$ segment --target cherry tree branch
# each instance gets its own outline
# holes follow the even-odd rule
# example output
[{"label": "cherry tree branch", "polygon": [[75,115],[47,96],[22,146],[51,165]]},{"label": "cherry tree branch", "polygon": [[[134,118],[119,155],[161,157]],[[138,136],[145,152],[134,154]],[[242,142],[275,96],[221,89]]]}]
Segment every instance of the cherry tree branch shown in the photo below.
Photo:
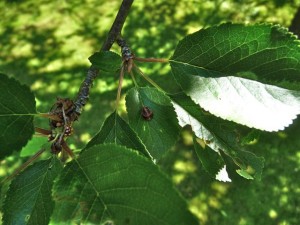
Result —
[{"label": "cherry tree branch", "polygon": [[112,46],[116,39],[120,34],[124,24],[127,17],[132,4],[134,0],[123,0],[117,15],[109,32],[106,40],[101,49],[102,51],[106,51],[110,50],[111,46]]},{"label": "cherry tree branch", "polygon": [[[106,40],[102,46],[100,51],[109,51],[116,39],[121,33],[122,29],[127,17],[132,4],[134,0],[123,0],[115,19],[109,32]],[[75,100],[74,101],[75,109],[75,113],[79,116],[81,113],[82,109],[87,102],[89,98],[89,92],[94,80],[98,75],[99,74],[99,70],[92,66],[88,69],[86,77],[82,83],[77,96]]]}]

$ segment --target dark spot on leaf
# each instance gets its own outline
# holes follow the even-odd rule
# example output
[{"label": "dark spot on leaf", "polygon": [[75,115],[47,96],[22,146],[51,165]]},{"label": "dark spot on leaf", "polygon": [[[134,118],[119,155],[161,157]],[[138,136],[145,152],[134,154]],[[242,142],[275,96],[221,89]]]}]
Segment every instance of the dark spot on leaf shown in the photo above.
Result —
[{"label": "dark spot on leaf", "polygon": [[153,117],[153,113],[151,109],[149,107],[145,106],[144,106],[141,111],[141,114],[144,119],[148,121],[152,119]]}]

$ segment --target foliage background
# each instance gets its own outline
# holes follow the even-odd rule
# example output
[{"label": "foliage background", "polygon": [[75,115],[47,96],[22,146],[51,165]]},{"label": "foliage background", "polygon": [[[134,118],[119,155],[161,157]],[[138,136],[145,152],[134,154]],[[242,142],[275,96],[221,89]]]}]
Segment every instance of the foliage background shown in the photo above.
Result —
[{"label": "foliage background", "polygon": [[[113,21],[121,1],[89,0],[63,1],[6,0],[0,2],[0,71],[14,77],[30,87],[36,96],[39,112],[48,112],[57,97],[65,97],[74,98],[89,66],[88,57],[100,48]],[[189,129],[185,128],[177,146],[159,162],[165,172],[171,176],[175,184],[187,199],[192,210],[203,224],[237,224],[241,225],[264,224],[276,224],[285,225],[300,224],[300,123],[299,118],[295,123],[283,132],[273,133],[261,133],[260,138],[249,147],[259,156],[265,156],[265,168],[261,181],[249,181],[234,175],[232,183],[220,183],[211,178],[203,169],[195,155]],[[282,1],[278,0],[269,1],[259,0],[254,1],[206,0],[199,1],[181,0],[152,0],[135,0],[122,34],[127,39],[136,55],[143,57],[167,58],[171,56],[178,41],[186,35],[202,28],[228,21],[237,22],[273,22],[288,27],[300,4],[299,0]],[[113,109],[116,93],[118,74],[101,73],[94,85],[89,102],[85,108],[79,122],[75,124],[75,133],[70,140],[72,149],[80,149],[99,129],[103,121]],[[157,64],[140,64],[141,69],[164,88],[172,92],[178,90],[170,73],[169,66]],[[23,161],[17,154],[0,162],[0,176],[2,177],[9,173]],[[48,127],[47,120],[36,120],[37,126]],[[124,94],[130,87],[131,81],[128,77],[125,81]],[[119,48],[115,45],[113,51],[119,52]]]}]

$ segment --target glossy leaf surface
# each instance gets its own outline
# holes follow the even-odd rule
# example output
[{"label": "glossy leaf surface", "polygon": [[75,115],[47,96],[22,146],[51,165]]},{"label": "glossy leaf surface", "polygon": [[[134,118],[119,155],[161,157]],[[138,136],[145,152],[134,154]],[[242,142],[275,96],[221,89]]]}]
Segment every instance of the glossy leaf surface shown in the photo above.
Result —
[{"label": "glossy leaf surface", "polygon": [[127,224],[136,225],[168,224],[172,225],[181,224],[187,224],[192,225],[197,223],[195,219],[187,209],[186,203],[184,201],[173,187],[171,181],[163,174],[159,170],[151,161],[137,154],[137,152],[114,144],[106,144],[102,145],[96,145],[88,149],[81,154],[77,161],[70,162],[64,170],[55,188],[55,196],[57,202],[53,219],[55,223],[60,222],[60,224],[70,224],[72,220],[84,224],[93,223],[100,224],[110,221],[111,223],[123,225]]},{"label": "glossy leaf surface", "polygon": [[[132,88],[128,93],[126,97],[126,106],[129,118],[129,122],[132,127],[139,135],[141,139],[146,146],[153,158],[158,159],[168,150],[174,145],[178,137],[179,133],[179,128],[175,112],[170,100],[166,95],[154,88]],[[144,117],[148,109],[152,113],[151,117],[148,111],[149,117]]]},{"label": "glossy leaf surface", "polygon": [[93,55],[89,57],[89,60],[95,68],[108,72],[115,72],[121,67],[121,63],[122,61],[121,56],[113,52],[109,51],[100,51],[102,52],[97,52],[93,54]]},{"label": "glossy leaf surface", "polygon": [[[224,152],[226,156],[230,157],[237,166],[245,171],[251,168],[251,172],[254,178],[260,179],[263,167],[263,157],[258,157],[251,153],[245,152],[239,142],[239,134],[237,131],[240,125],[232,123],[233,122],[223,120],[208,113],[199,108],[189,97],[181,93],[182,94],[171,95],[173,102],[180,126],[190,125],[196,137],[202,139],[205,147],[206,144],[209,148],[205,151],[212,149],[216,152],[216,154],[208,153],[211,157],[206,157],[205,160],[209,160],[211,163],[216,164],[216,168],[207,168],[208,161],[203,164],[212,176],[223,165],[221,164],[218,166],[220,158],[219,153]],[[202,153],[199,149],[198,143],[194,143],[197,147],[196,151],[201,161]]]},{"label": "glossy leaf surface", "polygon": [[149,153],[140,139],[137,135],[123,119],[118,115],[116,111],[115,111],[108,117],[106,119],[100,130],[91,140],[87,145],[87,149],[97,144],[112,143],[125,146],[125,147],[137,150],[147,157],[148,157],[152,158]]},{"label": "glossy leaf surface", "polygon": [[274,131],[281,130],[290,125],[300,112],[300,92],[286,89],[271,85],[273,81],[285,80],[300,81],[300,52],[299,41],[284,29],[277,26],[267,25],[254,25],[250,26],[233,24],[224,24],[219,26],[201,30],[184,38],[178,45],[170,61],[174,77],[187,95],[204,109],[221,118],[266,131]]}]

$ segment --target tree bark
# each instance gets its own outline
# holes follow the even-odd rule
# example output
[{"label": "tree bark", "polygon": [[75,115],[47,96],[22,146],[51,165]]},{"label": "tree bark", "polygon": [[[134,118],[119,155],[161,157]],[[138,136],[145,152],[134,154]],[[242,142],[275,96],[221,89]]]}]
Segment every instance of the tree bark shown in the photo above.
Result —
[{"label": "tree bark", "polygon": [[120,34],[124,24],[127,17],[132,4],[134,0],[123,0],[117,15],[109,32],[106,40],[101,49],[102,51],[106,51],[110,50],[111,46],[112,46],[116,39]]},{"label": "tree bark", "polygon": [[[115,19],[109,32],[106,40],[102,46],[100,51],[109,51],[116,39],[121,33],[124,24],[127,17],[132,4],[134,0],[123,0]],[[91,65],[87,72],[87,74],[83,82],[82,83],[77,95],[77,96],[74,101],[75,109],[75,111],[78,116],[79,117],[83,108],[87,102],[89,98],[90,89],[92,86],[94,79],[98,76],[99,72],[100,71],[96,68],[92,67]]]}]

